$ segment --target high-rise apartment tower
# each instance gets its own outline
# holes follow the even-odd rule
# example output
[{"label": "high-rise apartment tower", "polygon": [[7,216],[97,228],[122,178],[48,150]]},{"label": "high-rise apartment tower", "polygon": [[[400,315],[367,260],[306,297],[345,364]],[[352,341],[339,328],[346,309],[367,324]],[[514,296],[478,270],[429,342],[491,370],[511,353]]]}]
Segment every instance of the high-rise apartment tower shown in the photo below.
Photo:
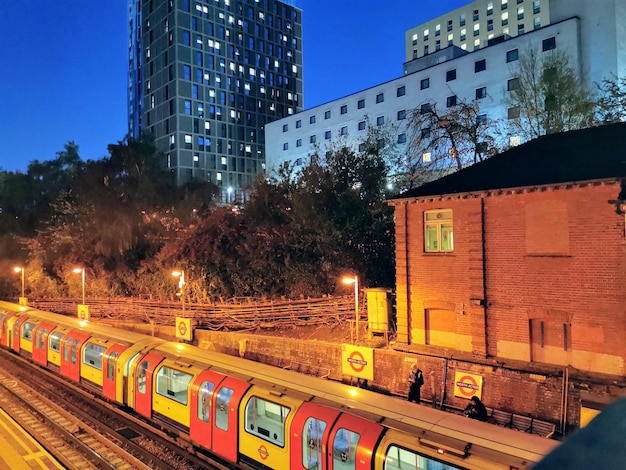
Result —
[{"label": "high-rise apartment tower", "polygon": [[275,0],[129,0],[129,87],[128,92],[129,134],[135,138],[146,132],[154,136],[157,148],[166,155],[166,164],[175,174],[179,185],[192,180],[210,181],[222,188],[224,198],[231,202],[242,199],[256,177],[265,170],[265,123],[302,111],[302,12],[291,3]]}]

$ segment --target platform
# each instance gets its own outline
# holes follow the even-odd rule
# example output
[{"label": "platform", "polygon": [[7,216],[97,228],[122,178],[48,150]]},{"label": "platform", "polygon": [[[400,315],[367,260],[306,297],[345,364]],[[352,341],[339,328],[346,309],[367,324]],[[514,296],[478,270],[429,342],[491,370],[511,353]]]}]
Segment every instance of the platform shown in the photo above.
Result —
[{"label": "platform", "polygon": [[43,447],[0,408],[0,469],[22,470],[45,469],[64,469],[65,467],[46,451]]}]

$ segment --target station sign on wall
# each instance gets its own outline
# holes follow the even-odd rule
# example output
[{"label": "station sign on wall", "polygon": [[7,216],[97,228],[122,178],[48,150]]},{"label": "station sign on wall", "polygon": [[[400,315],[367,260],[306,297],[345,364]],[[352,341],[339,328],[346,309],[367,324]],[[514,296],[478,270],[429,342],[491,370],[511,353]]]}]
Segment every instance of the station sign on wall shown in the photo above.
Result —
[{"label": "station sign on wall", "polygon": [[79,304],[78,306],[78,310],[77,317],[81,320],[89,321],[90,318],[89,305]]},{"label": "station sign on wall", "polygon": [[176,338],[178,339],[190,341],[193,339],[193,333],[191,323],[191,318],[176,317]]},{"label": "station sign on wall", "polygon": [[342,373],[346,375],[368,380],[374,380],[374,372],[373,349],[369,348],[345,344],[342,344],[342,355],[341,359],[342,365]]},{"label": "station sign on wall", "polygon": [[455,372],[454,391],[454,396],[469,399],[473,396],[476,396],[480,399],[482,399],[482,394],[483,378],[479,375],[458,371]]}]

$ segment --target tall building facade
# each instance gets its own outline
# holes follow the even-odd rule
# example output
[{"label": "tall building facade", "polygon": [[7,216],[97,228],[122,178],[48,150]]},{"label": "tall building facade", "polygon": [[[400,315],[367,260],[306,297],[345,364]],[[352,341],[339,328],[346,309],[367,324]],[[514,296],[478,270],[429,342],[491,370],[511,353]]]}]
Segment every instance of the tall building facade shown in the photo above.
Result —
[{"label": "tall building facade", "polygon": [[471,52],[487,46],[498,38],[514,37],[540,28],[550,23],[549,0],[475,0],[475,1],[412,28],[405,32],[406,58],[407,63],[414,60],[452,45]]},{"label": "tall building facade", "polygon": [[[568,55],[570,65],[584,85],[590,88],[613,75],[626,76],[626,33],[623,19],[626,15],[626,2],[622,0],[500,0],[476,0],[461,8],[412,28],[406,34],[407,62],[403,63],[404,74],[395,79],[315,107],[266,125],[267,172],[271,173],[284,163],[306,165],[310,156],[338,140],[356,152],[367,137],[371,127],[389,127],[388,137],[398,153],[407,153],[415,130],[409,127],[410,112],[430,103],[443,112],[461,100],[466,102],[477,101],[482,114],[494,122],[501,122],[506,131],[506,120],[515,118],[517,110],[507,108],[506,97],[516,85],[518,59],[531,48],[541,57],[554,51]],[[448,21],[452,21],[452,43],[441,47],[429,46],[424,56],[424,41],[435,41],[447,32]],[[463,27],[478,31],[481,47],[475,47],[460,36]],[[520,136],[504,132],[498,136],[500,145],[516,145],[522,141]],[[492,18],[500,18],[499,27],[492,30],[482,24]],[[418,57],[413,59],[413,37],[418,34]],[[508,18],[508,25],[502,26],[503,18]],[[478,19],[472,24],[475,11]],[[462,17],[466,23],[460,27]]]},{"label": "tall building facade", "polygon": [[302,12],[291,3],[277,0],[129,0],[129,86],[128,90],[129,136],[138,137],[143,133],[154,135],[157,148],[165,154],[167,167],[175,174],[178,185],[194,180],[211,182],[222,188],[224,199],[230,202],[243,199],[246,191],[265,168],[265,142],[264,127],[267,123],[302,111]]}]

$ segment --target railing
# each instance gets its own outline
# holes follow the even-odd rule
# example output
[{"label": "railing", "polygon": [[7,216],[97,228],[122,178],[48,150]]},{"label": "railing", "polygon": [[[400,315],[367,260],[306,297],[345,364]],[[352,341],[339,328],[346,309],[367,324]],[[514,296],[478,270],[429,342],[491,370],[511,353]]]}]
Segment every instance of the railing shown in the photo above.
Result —
[{"label": "railing", "polygon": [[[319,325],[343,322],[353,319],[355,314],[353,295],[300,300],[258,301],[248,298],[239,298],[226,302],[207,304],[186,304],[184,315],[193,320],[196,328],[233,331]],[[154,302],[125,298],[123,299],[87,299],[91,317],[150,323],[161,325],[171,324],[173,316],[183,316],[181,304],[172,302]],[[29,305],[44,310],[67,314],[75,314],[80,300],[74,299],[55,299],[51,300],[29,300]],[[361,320],[366,323],[367,319],[365,304],[361,301]]]}]

